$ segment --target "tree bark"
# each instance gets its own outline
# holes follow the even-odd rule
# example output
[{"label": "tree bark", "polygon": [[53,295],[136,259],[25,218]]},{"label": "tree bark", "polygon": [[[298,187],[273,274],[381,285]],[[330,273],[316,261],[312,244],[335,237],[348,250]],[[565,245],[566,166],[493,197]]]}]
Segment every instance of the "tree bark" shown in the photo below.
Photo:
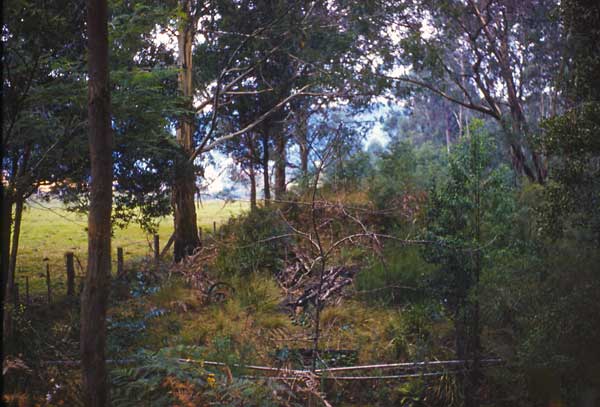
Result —
[{"label": "tree bark", "polygon": [[[16,174],[12,181],[12,188],[14,192],[12,197],[15,207],[14,222],[11,237],[10,227],[9,223],[9,232],[8,239],[12,238],[9,250],[7,248],[7,254],[10,250],[10,257],[8,260],[8,268],[6,277],[7,281],[4,293],[6,300],[13,298],[15,286],[15,276],[22,215],[26,193],[23,186],[26,184],[25,173],[28,166],[31,150],[31,144],[25,146],[20,164],[18,160],[14,160],[13,173]],[[5,340],[11,339],[12,331],[12,314],[10,311],[3,314],[3,319],[4,327],[3,332]]]},{"label": "tree bark", "polygon": [[306,118],[302,117],[302,122],[298,125],[297,132],[297,141],[299,150],[300,160],[300,185],[302,189],[308,188],[308,182],[309,176],[308,172],[309,156],[310,148],[308,139]]},{"label": "tree bark", "polygon": [[10,245],[12,218],[12,211],[13,203],[10,195],[6,187],[2,186],[2,222],[0,234],[1,240],[0,244],[2,283],[2,292],[5,293],[8,281],[9,269]]},{"label": "tree bark", "polygon": [[[179,119],[177,131],[177,140],[185,154],[185,159],[177,163],[176,179],[173,186],[174,228],[175,233],[174,250],[174,261],[179,261],[200,246],[197,231],[197,219],[195,203],[196,185],[196,179],[193,164],[188,159],[194,152],[193,140],[194,126],[192,114],[184,114]],[[178,78],[179,88],[186,102],[186,106],[191,112],[193,99],[193,84],[192,79],[193,71],[192,50],[196,21],[196,17],[192,14],[191,0],[181,0],[180,4],[186,19],[180,23],[178,38],[179,53],[178,57],[179,73]]]},{"label": "tree bark", "polygon": [[201,245],[197,234],[195,197],[196,189],[194,172],[189,170],[187,171],[179,171],[173,187],[174,215],[175,234],[174,243],[174,260],[179,262],[186,256],[191,254]]},{"label": "tree bark", "polygon": [[445,138],[447,153],[450,154],[451,136],[451,117],[452,113],[449,108],[446,111],[446,123],[445,134]]},{"label": "tree bark", "polygon": [[263,178],[264,182],[263,182],[265,206],[269,206],[271,198],[270,190],[269,169],[269,136],[267,132],[263,131],[262,137],[263,151],[263,158],[262,162],[263,172]]},{"label": "tree bark", "polygon": [[299,145],[300,151],[300,158],[301,162],[300,166],[301,170],[301,175],[303,179],[307,179],[308,177],[308,155],[309,151],[308,146],[307,144],[301,144]]},{"label": "tree bark", "polygon": [[252,211],[257,208],[257,180],[256,165],[260,162],[260,158],[256,148],[254,133],[248,133],[246,136],[247,144],[249,149],[249,153],[247,158],[248,162],[248,174],[250,181],[250,206]]},{"label": "tree bark", "polygon": [[256,179],[256,174],[255,170],[254,165],[252,162],[249,168],[250,190],[250,207],[251,211],[254,211],[257,207],[257,202]]},{"label": "tree bark", "polygon": [[10,247],[10,254],[8,274],[8,278],[6,296],[5,298],[11,298],[12,292],[14,288],[15,282],[16,266],[20,233],[21,222],[24,205],[24,199],[20,196],[16,201],[15,205],[14,224],[12,232],[12,241]]},{"label": "tree bark", "polygon": [[88,114],[91,169],[90,205],[88,219],[88,262],[83,293],[82,294],[80,343],[84,397],[84,405],[91,407],[107,406],[109,402],[107,372],[105,361],[106,327],[106,316],[111,264],[111,221],[112,199],[112,141],[110,111],[110,98],[108,56],[108,6],[106,0],[87,0],[88,60]]},{"label": "tree bark", "polygon": [[1,239],[1,253],[2,291],[6,300],[2,301],[3,335],[3,339],[6,341],[10,336],[11,327],[10,326],[10,321],[7,321],[10,315],[10,306],[6,307],[9,302],[8,289],[10,277],[9,269],[11,228],[12,224],[12,212],[13,204],[11,195],[6,187],[2,186],[2,192],[3,196],[2,205],[2,216]]},{"label": "tree bark", "polygon": [[278,200],[283,199],[286,191],[286,163],[287,165],[286,148],[287,140],[283,124],[279,121],[275,121],[273,124],[273,133],[275,136],[276,145],[275,146],[276,151],[275,172],[275,199]]}]

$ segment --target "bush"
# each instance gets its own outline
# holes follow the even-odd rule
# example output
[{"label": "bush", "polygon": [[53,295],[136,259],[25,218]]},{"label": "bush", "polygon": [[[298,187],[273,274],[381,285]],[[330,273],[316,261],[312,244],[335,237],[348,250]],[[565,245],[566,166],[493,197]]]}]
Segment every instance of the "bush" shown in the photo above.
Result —
[{"label": "bush", "polygon": [[385,261],[377,258],[372,261],[371,265],[359,273],[354,280],[359,296],[369,302],[389,305],[393,304],[398,305],[421,301],[426,297],[425,286],[433,269],[431,265],[425,262],[420,255],[418,248],[414,247],[399,248],[394,246],[385,249],[383,257]]},{"label": "bush", "polygon": [[225,244],[229,247],[220,250],[215,263],[217,271],[223,276],[246,275],[256,272],[264,272],[273,273],[281,267],[285,254],[285,247],[290,238],[283,238],[269,239],[289,233],[288,227],[273,210],[266,208],[257,208],[257,209],[233,219],[221,228],[226,238]]}]

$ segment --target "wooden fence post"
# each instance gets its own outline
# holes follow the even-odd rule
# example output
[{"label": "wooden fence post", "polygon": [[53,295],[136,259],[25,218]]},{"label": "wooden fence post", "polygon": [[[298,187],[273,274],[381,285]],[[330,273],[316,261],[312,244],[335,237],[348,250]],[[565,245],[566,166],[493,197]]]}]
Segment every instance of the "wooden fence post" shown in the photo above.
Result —
[{"label": "wooden fence post", "polygon": [[121,277],[123,275],[124,271],[124,265],[123,248],[118,246],[117,251],[117,277]]},{"label": "wooden fence post", "polygon": [[201,227],[198,227],[198,236],[200,244],[200,246],[202,246],[203,232]]},{"label": "wooden fence post", "polygon": [[154,259],[156,267],[158,267],[160,256],[160,243],[159,236],[160,235],[156,234],[154,236]]},{"label": "wooden fence post", "polygon": [[29,305],[30,305],[30,300],[29,283],[29,277],[27,276],[25,277],[25,281],[26,299],[26,304]]},{"label": "wooden fence post", "polygon": [[213,221],[213,234],[216,238],[216,221]]},{"label": "wooden fence post", "polygon": [[46,278],[47,290],[47,294],[48,304],[52,303],[51,302],[52,296],[51,288],[50,269],[49,263],[46,263]]},{"label": "wooden fence post", "polygon": [[67,278],[67,296],[74,296],[75,292],[75,275],[74,260],[74,256],[73,252],[66,252],[65,255],[66,270]]}]

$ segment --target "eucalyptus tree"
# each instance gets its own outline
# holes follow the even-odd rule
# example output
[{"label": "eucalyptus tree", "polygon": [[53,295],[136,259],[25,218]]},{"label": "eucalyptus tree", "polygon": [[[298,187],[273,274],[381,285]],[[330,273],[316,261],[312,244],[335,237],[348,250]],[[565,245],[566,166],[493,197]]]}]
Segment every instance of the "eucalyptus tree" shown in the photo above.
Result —
[{"label": "eucalyptus tree", "polygon": [[[246,26],[241,25],[222,30],[218,23],[227,19],[225,8],[230,7],[239,10],[250,10],[244,2],[232,4],[226,2],[181,0],[178,5],[177,34],[178,47],[179,89],[184,100],[183,107],[186,113],[180,115],[177,121],[177,139],[184,151],[186,158],[177,163],[177,173],[173,187],[173,199],[175,230],[175,259],[178,260],[195,249],[199,243],[196,224],[197,220],[194,200],[196,189],[196,172],[195,163],[201,160],[202,155],[228,140],[235,139],[259,125],[291,99],[301,93],[285,95],[269,108],[248,123],[240,123],[240,129],[226,134],[219,132],[219,115],[222,107],[233,96],[246,93],[245,85],[252,82],[250,75],[256,75],[257,67],[266,61],[265,54],[253,55],[249,58],[240,55],[247,47],[249,43],[259,36],[267,35],[271,21],[261,20],[259,26],[248,31]],[[208,109],[210,118],[208,125],[201,128],[197,127],[197,115]],[[193,62],[200,60],[204,63],[196,68]]]},{"label": "eucalyptus tree", "polygon": [[[43,184],[52,186],[48,197],[59,197],[72,209],[86,213],[90,207],[90,156],[85,130],[88,122],[85,107],[87,77],[84,60],[85,38],[84,34],[85,6],[82,2],[74,3],[55,0],[31,8],[27,2],[10,1],[7,5],[7,18],[3,35],[5,77],[4,81],[2,159],[3,194],[2,233],[3,290],[11,290],[17,263],[21,217],[28,198]],[[179,153],[168,132],[169,118],[176,112],[175,71],[168,68],[168,54],[159,46],[153,45],[150,30],[156,23],[158,14],[148,15],[148,8],[129,6],[122,2],[113,2],[110,12],[111,27],[109,34],[112,103],[111,126],[114,137],[113,164],[115,209],[112,213],[113,224],[124,226],[133,219],[149,230],[155,227],[155,219],[168,213],[170,208],[169,190],[165,187],[172,178],[174,157]]]},{"label": "eucalyptus tree", "polygon": [[102,407],[108,405],[108,377],[105,358],[106,336],[106,317],[110,278],[111,256],[112,168],[112,137],[110,104],[108,19],[108,7],[107,0],[88,0],[86,21],[88,49],[88,123],[91,169],[90,205],[88,221],[88,261],[81,307],[81,322],[80,343],[85,405],[93,407]]},{"label": "eucalyptus tree", "polygon": [[544,159],[532,144],[531,136],[535,131],[539,118],[560,108],[559,92],[552,81],[561,67],[560,48],[561,38],[559,22],[552,16],[558,4],[553,0],[530,0],[519,2],[508,0],[493,0],[443,1],[418,0],[413,2],[387,2],[383,17],[376,17],[388,24],[381,35],[387,40],[381,58],[397,62],[381,65],[378,69],[381,76],[396,82],[403,92],[411,88],[426,89],[464,108],[490,117],[502,126],[514,169],[532,181],[543,183],[548,175]]},{"label": "eucalyptus tree", "polygon": [[473,116],[485,117],[475,114],[439,96],[426,91],[415,92],[405,99],[405,104],[402,108],[392,110],[386,119],[384,127],[388,135],[393,139],[402,139],[409,140],[418,145],[429,142],[436,146],[445,146],[446,151],[450,152],[452,145],[460,140],[463,135],[468,136],[468,123]]},{"label": "eucalyptus tree", "polygon": [[[280,198],[286,187],[285,179],[287,134],[285,119],[289,104],[273,109],[279,101],[289,96],[297,82],[300,64],[292,59],[288,51],[293,48],[302,19],[304,1],[287,2],[266,0],[264,1],[247,1],[234,5],[225,5],[218,10],[224,17],[219,26],[221,31],[228,32],[237,31],[243,33],[261,31],[259,36],[249,39],[239,58],[249,61],[258,57],[264,62],[256,66],[256,70],[248,81],[250,94],[242,96],[244,113],[238,111],[235,102],[225,110],[234,117],[247,119],[250,107],[258,117],[268,111],[272,112],[252,134],[259,138],[254,144],[259,144],[262,152],[261,162],[263,174],[264,196],[267,204],[271,198],[269,166],[272,151],[274,152],[275,164],[275,197]],[[234,45],[235,38],[223,37],[223,47],[228,48]],[[253,107],[248,106],[253,103]]]},{"label": "eucalyptus tree", "polygon": [[[177,70],[173,67],[174,59],[165,45],[156,41],[156,34],[153,30],[157,24],[170,19],[170,9],[160,4],[131,4],[125,1],[111,2],[109,17],[109,66],[111,74],[111,125],[114,138],[113,167],[114,181],[114,210],[112,216],[113,225],[122,227],[132,221],[139,223],[145,230],[152,231],[156,229],[156,219],[170,212],[170,184],[174,178],[176,158],[183,154],[172,138],[171,129],[175,117],[181,112],[180,99],[177,93]],[[82,153],[62,163],[64,176],[54,180],[54,191],[73,209],[86,212],[89,200],[87,151],[84,147]]]},{"label": "eucalyptus tree", "polygon": [[[220,32],[231,32],[237,30],[247,38],[246,45],[239,55],[240,59],[252,60],[258,55],[264,60],[248,78],[245,99],[254,101],[253,108],[259,116],[269,111],[273,112],[252,133],[262,153],[260,161],[262,165],[264,193],[267,204],[271,197],[270,178],[270,162],[274,160],[274,196],[280,200],[290,180],[286,170],[293,165],[295,159],[288,156],[288,148],[292,141],[298,146],[301,176],[306,177],[308,172],[308,154],[310,150],[308,130],[308,121],[315,112],[323,111],[331,101],[348,101],[354,99],[359,92],[367,87],[359,79],[364,76],[354,68],[357,44],[354,25],[347,6],[344,2],[263,0],[226,4],[218,11],[223,18],[219,23]],[[244,116],[237,111],[238,105],[234,102],[224,106],[223,114],[230,124]],[[303,93],[311,97],[295,98],[285,105],[278,106],[278,101],[288,98],[297,88],[303,89],[309,85],[311,90]],[[224,37],[223,42],[226,48],[233,48],[234,39]],[[262,27],[268,27],[258,35],[250,37],[249,33],[255,32]],[[227,150],[232,153],[236,146],[229,145]]]},{"label": "eucalyptus tree", "polygon": [[[260,142],[259,138],[256,131],[252,130],[245,133],[235,140],[229,140],[220,147],[221,152],[233,158],[235,165],[239,168],[240,174],[243,178],[247,178],[250,189],[250,206],[251,210],[257,209],[257,189],[259,172],[263,165],[263,160],[264,154],[262,150],[264,147]],[[231,105],[235,105],[235,115],[223,115],[222,127],[228,131],[236,126],[238,121],[246,122],[257,115],[256,106],[254,95],[247,95],[236,99],[237,100]]]}]

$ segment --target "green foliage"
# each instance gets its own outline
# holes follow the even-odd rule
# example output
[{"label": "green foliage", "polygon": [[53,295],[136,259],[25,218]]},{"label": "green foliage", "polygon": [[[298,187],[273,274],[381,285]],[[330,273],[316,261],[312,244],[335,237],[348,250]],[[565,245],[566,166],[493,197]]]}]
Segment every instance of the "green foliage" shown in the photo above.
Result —
[{"label": "green foliage", "polygon": [[381,156],[378,165],[377,177],[375,177],[370,189],[370,194],[374,202],[378,208],[384,208],[406,195],[414,191],[415,187],[415,173],[417,165],[413,147],[409,141],[395,143],[390,147],[388,152],[384,152]]},{"label": "green foliage", "polygon": [[[10,103],[3,112],[8,124],[4,148],[11,153],[3,157],[3,169],[17,170],[20,160],[23,187],[20,193],[28,197],[40,183],[52,184],[52,191],[74,209],[86,212],[88,207],[89,161],[88,142],[86,134],[86,113],[85,36],[75,34],[84,32],[85,9],[60,0],[55,0],[30,6],[27,2],[10,2],[10,23],[6,26],[8,50],[11,78],[2,85]],[[157,225],[155,219],[170,212],[170,190],[164,187],[172,178],[174,161],[180,152],[169,131],[170,119],[177,111],[176,84],[176,70],[167,68],[163,52],[158,52],[150,32],[158,21],[160,12],[151,14],[148,7],[115,0],[111,5],[110,30],[111,108],[114,142],[113,156],[115,183],[113,222],[122,227],[131,221],[139,223],[145,230],[155,232]]]},{"label": "green foliage", "polygon": [[[130,367],[117,368],[111,371],[112,392],[111,390],[112,405],[123,406],[150,406],[201,405],[229,406],[234,405],[273,406],[299,406],[295,396],[285,387],[275,382],[252,381],[241,379],[227,379],[222,371],[207,367],[201,362],[208,356],[204,349],[194,346],[179,346],[172,348],[164,348],[155,353],[141,350],[134,355]],[[222,360],[230,350],[224,341],[222,346],[218,346]]]},{"label": "green foliage", "polygon": [[195,388],[201,389],[208,387],[206,380],[208,373],[200,363],[179,363],[178,358],[187,359],[202,360],[203,352],[201,348],[181,346],[173,349],[169,348],[162,349],[157,352],[149,352],[141,349],[133,358],[135,364],[133,367],[117,368],[111,372],[112,389],[111,394],[113,404],[123,406],[135,406],[144,405],[163,406],[172,405],[176,401],[170,393],[169,388],[163,385],[166,378],[171,377],[188,383]]},{"label": "green foliage", "polygon": [[[368,184],[374,173],[373,169],[374,156],[368,152],[360,151],[356,151],[352,154],[347,156],[347,152],[338,152],[343,156],[337,158],[333,164],[328,168],[325,175],[326,181],[326,187],[336,190],[340,189],[346,191],[352,191],[364,189]],[[347,138],[343,138],[345,144]]]},{"label": "green foliage", "polygon": [[64,177],[62,164],[78,160],[80,148],[85,144],[78,135],[82,132],[85,122],[82,106],[85,106],[85,83],[82,79],[82,69],[81,56],[84,52],[85,40],[82,35],[72,35],[84,29],[84,14],[80,7],[74,7],[70,1],[53,0],[40,4],[29,1],[11,1],[6,3],[2,11],[11,17],[3,23],[2,31],[3,63],[2,106],[2,173],[4,198],[19,199],[30,196],[41,182],[51,181],[56,177]]},{"label": "green foliage", "polygon": [[446,301],[452,310],[457,311],[461,303],[466,300],[469,290],[477,284],[481,273],[481,267],[485,266],[485,257],[487,252],[495,247],[508,236],[510,215],[513,209],[509,184],[508,170],[504,167],[495,168],[491,166],[492,156],[489,137],[481,131],[481,123],[475,122],[471,130],[472,137],[456,147],[451,157],[448,181],[440,187],[434,187],[430,193],[425,238],[433,243],[426,246],[424,252],[427,260],[440,266],[431,287]]},{"label": "green foliage", "polygon": [[566,92],[568,97],[574,101],[591,100],[600,101],[600,78],[597,73],[600,68],[600,7],[596,2],[584,0],[566,0],[560,2],[559,10],[566,38],[565,48],[562,50],[565,56],[563,60],[567,63],[566,69],[562,72],[563,76],[559,78],[561,88]]},{"label": "green foliage", "polygon": [[[493,153],[489,136],[484,132],[480,121],[475,121],[470,128],[471,137],[455,147],[450,159],[450,167],[447,181],[439,187],[434,187],[430,192],[426,218],[425,239],[432,242],[424,246],[423,253],[426,259],[437,266],[430,285],[431,291],[447,308],[454,324],[456,358],[461,359],[470,359],[478,357],[482,351],[481,335],[484,328],[480,312],[481,302],[481,280],[488,272],[493,253],[509,241],[511,216],[514,211],[507,169],[493,166]],[[467,401],[478,397],[480,378],[476,372],[472,371],[465,374],[460,387]]]},{"label": "green foliage", "polygon": [[541,224],[547,234],[555,238],[560,237],[566,232],[571,234],[575,233],[578,239],[600,245],[600,169],[598,162],[600,155],[600,102],[588,102],[564,114],[547,120],[543,125],[545,131],[541,136],[539,142],[550,159],[550,179],[544,191],[544,201],[540,208]]},{"label": "green foliage", "polygon": [[[415,179],[419,187],[424,188],[430,185],[433,181],[438,182],[444,182],[447,176],[449,155],[447,152],[446,148],[438,146],[431,142],[425,142],[415,148],[415,156],[417,164],[415,174]],[[455,145],[451,148],[454,149]]]},{"label": "green foliage", "polygon": [[569,406],[597,402],[597,391],[599,387],[600,354],[596,345],[599,341],[600,311],[597,300],[600,290],[600,280],[598,274],[600,235],[600,176],[598,162],[600,155],[600,83],[598,79],[600,35],[597,24],[600,20],[600,5],[595,2],[568,0],[561,3],[559,8],[566,37],[565,64],[559,84],[570,105],[567,111],[544,121],[536,142],[548,157],[549,180],[538,193],[539,203],[530,206],[538,215],[532,225],[539,227],[541,234],[533,242],[534,256],[524,258],[520,273],[512,273],[507,285],[512,288],[512,295],[503,294],[505,307],[503,315],[508,321],[516,341],[518,359],[522,366],[521,373],[530,385],[530,397],[549,402],[562,401]]},{"label": "green foliage", "polygon": [[354,281],[359,297],[365,299],[369,302],[390,305],[402,305],[424,300],[427,296],[426,289],[427,282],[434,267],[424,261],[418,248],[414,247],[399,247],[391,245],[386,247],[382,256],[373,259],[370,266],[359,272]]},{"label": "green foliage", "polygon": [[227,249],[220,250],[215,263],[217,271],[225,276],[242,275],[247,275],[258,272],[274,273],[280,269],[285,255],[285,247],[290,237],[283,236],[290,232],[284,222],[275,211],[268,208],[258,208],[236,218],[232,218],[227,224],[222,226],[221,230],[227,237],[226,241]]},{"label": "green foliage", "polygon": [[412,225],[420,213],[420,209],[425,193],[426,187],[436,180],[444,180],[447,172],[447,154],[445,150],[430,143],[426,143],[416,146],[409,140],[393,141],[390,147],[380,155],[376,163],[376,171],[370,182],[368,189],[369,196],[376,208],[380,211],[379,222],[385,230],[404,229],[412,230]]},{"label": "green foliage", "polygon": [[559,85],[569,98],[570,108],[564,114],[552,117],[542,123],[542,131],[538,136],[537,143],[549,158],[549,181],[544,193],[545,199],[540,209],[542,225],[549,236],[557,238],[567,232],[582,242],[600,245],[600,169],[598,162],[600,155],[600,81],[597,73],[600,68],[599,48],[600,44],[600,6],[594,2],[575,0],[568,0],[560,3],[560,12],[566,35],[566,66],[564,77],[559,78]]},{"label": "green foliage", "polygon": [[409,305],[402,310],[401,317],[396,328],[396,333],[395,344],[398,354],[407,356],[411,360],[427,360],[439,353],[439,349],[435,348],[439,327],[435,327],[434,323],[440,321],[444,318],[444,314],[441,303],[428,301]]},{"label": "green foliage", "polygon": [[[488,326],[488,339],[492,352],[505,358],[518,367],[514,374],[498,379],[507,395],[514,394],[516,386],[521,388],[521,405],[528,406],[535,400],[551,402],[561,400],[568,405],[578,405],[591,389],[598,388],[598,372],[600,368],[600,355],[595,344],[600,340],[598,328],[600,309],[595,299],[600,291],[600,284],[597,277],[598,251],[592,248],[588,248],[573,240],[562,239],[553,243],[538,240],[536,246],[530,242],[521,249],[498,254],[494,259],[494,268],[481,281],[482,312]],[[542,391],[536,390],[529,385],[530,381],[537,382]]]},{"label": "green foliage", "polygon": [[[5,341],[7,340],[2,341],[3,348],[7,354],[18,354],[33,346],[37,345],[38,339],[32,336],[37,332],[35,332],[29,311],[27,306],[23,304],[14,305],[11,301],[7,301],[3,306],[4,306],[3,312],[11,314],[11,330],[12,328],[11,342]],[[14,341],[14,338],[27,338],[18,341]]]}]

